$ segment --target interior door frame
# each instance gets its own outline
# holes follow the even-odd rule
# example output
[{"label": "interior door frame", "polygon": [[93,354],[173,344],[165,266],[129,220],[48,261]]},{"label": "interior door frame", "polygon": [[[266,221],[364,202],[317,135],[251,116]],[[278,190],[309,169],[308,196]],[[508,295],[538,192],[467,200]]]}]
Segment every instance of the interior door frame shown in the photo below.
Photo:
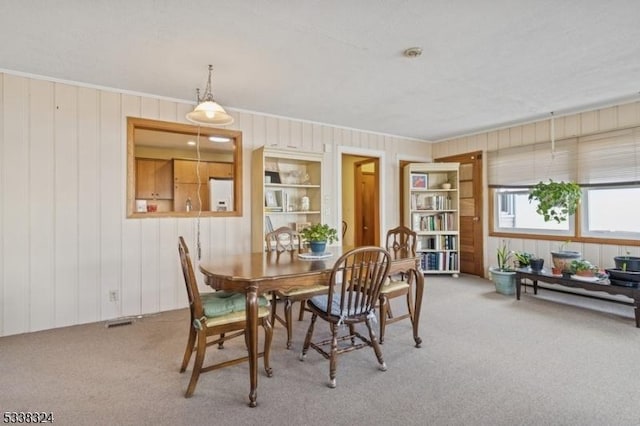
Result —
[{"label": "interior door frame", "polygon": [[[360,218],[362,218],[362,203],[359,203],[362,197],[362,191],[359,185],[361,182],[358,178],[358,174],[357,170],[360,170],[360,173],[365,174],[362,170],[362,165],[374,163],[375,191],[374,202],[379,201],[380,197],[379,194],[380,190],[379,173],[380,166],[378,157],[368,157],[367,159],[361,160],[354,163],[354,174],[355,178],[354,183],[355,184],[354,191],[356,204],[355,205],[355,213],[354,230],[355,234],[354,239],[357,242],[362,240],[363,235],[362,226]],[[380,212],[378,208],[378,212],[374,212],[374,226],[378,223],[378,229],[382,228],[379,226],[380,218]],[[382,245],[381,236],[375,229],[373,229],[374,235],[374,241],[377,240],[378,245]]]},{"label": "interior door frame", "polygon": [[[362,148],[342,145],[336,145],[334,164],[336,164],[334,187],[336,198],[336,206],[337,210],[336,217],[336,224],[342,224],[342,159],[343,155],[349,155],[378,158],[379,164],[378,177],[379,189],[378,187],[379,195],[378,203],[379,219],[379,236],[386,235],[385,227],[386,225],[386,213],[384,203],[386,196],[386,155],[385,151]],[[382,236],[380,243],[382,246]]]}]

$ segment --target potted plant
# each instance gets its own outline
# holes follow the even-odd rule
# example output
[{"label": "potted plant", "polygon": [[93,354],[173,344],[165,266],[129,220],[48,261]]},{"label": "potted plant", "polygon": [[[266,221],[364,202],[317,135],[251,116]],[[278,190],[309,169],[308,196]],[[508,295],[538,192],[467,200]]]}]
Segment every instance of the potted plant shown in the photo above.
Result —
[{"label": "potted plant", "polygon": [[561,274],[564,272],[570,272],[570,265],[573,260],[578,260],[582,257],[580,252],[576,251],[566,250],[565,247],[570,243],[570,239],[560,244],[559,251],[551,251],[552,258],[552,262],[555,269],[554,274]]},{"label": "potted plant", "polygon": [[516,259],[519,268],[525,268],[530,266],[531,259],[535,256],[534,255],[530,253],[526,252],[515,252],[513,253]]},{"label": "potted plant", "polygon": [[490,268],[491,278],[495,286],[496,292],[507,295],[511,295],[515,293],[515,272],[510,265],[510,262],[514,253],[508,249],[507,244],[503,241],[502,245],[498,247],[496,254],[498,265],[499,266]]},{"label": "potted plant", "polygon": [[519,267],[522,268],[530,268],[534,272],[539,272],[543,269],[544,259],[538,257],[534,254],[526,252],[513,252]]},{"label": "potted plant", "polygon": [[315,254],[323,254],[325,251],[327,242],[330,244],[338,240],[337,230],[328,226],[327,224],[321,224],[313,224],[303,229],[300,234],[310,244],[311,252]]},{"label": "potted plant", "polygon": [[577,260],[572,260],[569,265],[570,265],[570,270],[572,274],[584,277],[595,277],[597,273],[600,269],[587,260],[583,259],[579,259]]},{"label": "potted plant", "polygon": [[553,220],[559,223],[567,220],[569,216],[575,214],[577,207],[580,202],[582,194],[580,186],[573,182],[556,182],[551,179],[546,183],[541,181],[531,189],[528,198],[530,203],[534,200],[538,201],[536,212],[544,217],[545,222]]},{"label": "potted plant", "polygon": [[640,271],[640,257],[630,256],[628,250],[625,256],[615,256],[614,261],[617,269],[619,269],[622,271]]}]

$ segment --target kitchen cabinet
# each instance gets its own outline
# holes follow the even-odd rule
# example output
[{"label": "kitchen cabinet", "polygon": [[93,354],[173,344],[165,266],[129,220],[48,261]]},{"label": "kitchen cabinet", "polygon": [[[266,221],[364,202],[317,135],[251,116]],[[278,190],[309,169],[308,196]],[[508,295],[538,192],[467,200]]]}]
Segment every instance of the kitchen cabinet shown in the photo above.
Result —
[{"label": "kitchen cabinet", "polygon": [[217,162],[208,162],[208,178],[233,178],[233,170],[234,166],[233,163]]},{"label": "kitchen cabinet", "polygon": [[169,200],[173,198],[173,166],[171,160],[156,159],[136,158],[136,199],[162,199]]}]

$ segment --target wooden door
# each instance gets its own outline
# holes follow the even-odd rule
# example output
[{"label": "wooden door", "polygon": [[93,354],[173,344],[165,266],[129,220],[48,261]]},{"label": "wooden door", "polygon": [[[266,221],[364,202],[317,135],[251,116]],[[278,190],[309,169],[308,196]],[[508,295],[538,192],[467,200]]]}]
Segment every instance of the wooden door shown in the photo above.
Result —
[{"label": "wooden door", "polygon": [[379,159],[369,159],[364,161],[356,163],[354,172],[355,194],[355,246],[372,245],[379,245],[379,212],[378,169]]},{"label": "wooden door", "polygon": [[483,244],[483,228],[482,211],[483,205],[482,190],[483,186],[482,177],[482,155],[480,151],[436,159],[435,162],[455,162],[460,163],[459,178],[460,187],[459,189],[460,203],[459,207],[460,223],[459,254],[461,272],[484,277]]}]

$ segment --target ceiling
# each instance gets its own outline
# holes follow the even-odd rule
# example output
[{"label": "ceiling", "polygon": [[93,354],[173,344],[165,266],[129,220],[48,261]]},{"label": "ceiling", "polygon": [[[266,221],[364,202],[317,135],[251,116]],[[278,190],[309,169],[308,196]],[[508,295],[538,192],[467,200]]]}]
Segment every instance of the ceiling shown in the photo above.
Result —
[{"label": "ceiling", "polygon": [[[228,108],[283,116],[357,129],[433,141],[545,117],[589,109],[619,101],[636,100],[640,87],[640,1],[632,0],[270,0],[221,1],[217,0],[60,0],[53,2],[29,0],[3,0],[0,5],[0,69],[183,100],[194,100],[196,87],[205,88],[208,64],[214,65],[213,92],[217,102]],[[404,49],[420,45],[424,53],[416,58],[404,57]]]}]

